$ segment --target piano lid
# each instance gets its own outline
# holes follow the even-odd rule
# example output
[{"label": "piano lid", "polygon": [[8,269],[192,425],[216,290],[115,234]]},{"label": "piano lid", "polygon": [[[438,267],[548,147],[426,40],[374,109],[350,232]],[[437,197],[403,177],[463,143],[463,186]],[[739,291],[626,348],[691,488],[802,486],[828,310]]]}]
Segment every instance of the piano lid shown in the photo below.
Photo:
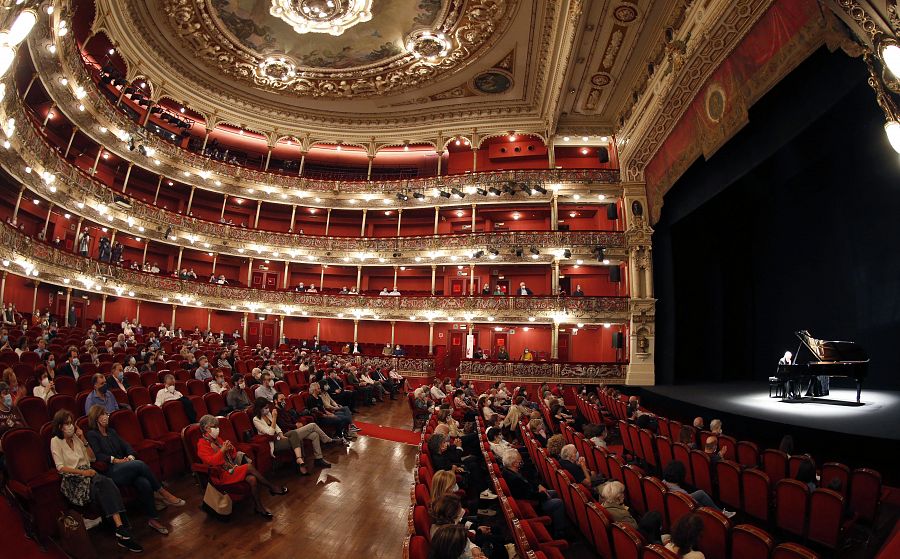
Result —
[{"label": "piano lid", "polygon": [[807,330],[802,330],[795,333],[804,345],[808,348],[818,361],[823,362],[860,361],[869,361],[866,351],[854,342],[848,341],[830,341],[813,338]]}]

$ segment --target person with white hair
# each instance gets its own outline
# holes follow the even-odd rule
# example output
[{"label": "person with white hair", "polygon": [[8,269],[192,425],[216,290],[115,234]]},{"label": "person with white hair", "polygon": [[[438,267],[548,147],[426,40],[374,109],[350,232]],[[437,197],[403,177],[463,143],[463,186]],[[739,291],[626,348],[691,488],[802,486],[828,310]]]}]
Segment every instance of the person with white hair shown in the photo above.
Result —
[{"label": "person with white hair", "polygon": [[560,451],[560,456],[559,465],[564,469],[571,474],[574,480],[588,488],[592,488],[606,480],[590,471],[587,467],[585,458],[580,456],[574,444],[566,444]]},{"label": "person with white hair", "polygon": [[614,522],[620,522],[637,529],[637,523],[625,504],[625,488],[624,484],[616,480],[612,480],[603,485],[600,494],[602,505],[612,517]]},{"label": "person with white hair", "polygon": [[555,491],[549,490],[542,485],[532,482],[521,473],[523,459],[519,451],[511,447],[502,452],[502,475],[508,486],[513,499],[538,501],[541,512],[551,517],[553,536],[560,539],[565,538],[565,531],[567,522],[564,504]]},{"label": "person with white hair", "polygon": [[722,425],[722,421],[719,419],[712,419],[709,424],[710,432],[714,435],[718,437],[723,434]]}]

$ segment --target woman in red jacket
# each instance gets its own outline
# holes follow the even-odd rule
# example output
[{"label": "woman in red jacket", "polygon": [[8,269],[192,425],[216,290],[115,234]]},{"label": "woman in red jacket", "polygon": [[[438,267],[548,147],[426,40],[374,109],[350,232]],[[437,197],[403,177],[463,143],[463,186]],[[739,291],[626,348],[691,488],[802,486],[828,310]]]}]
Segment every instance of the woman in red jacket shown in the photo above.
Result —
[{"label": "woman in red jacket", "polygon": [[272,495],[285,495],[288,491],[287,487],[277,487],[265,478],[252,464],[249,458],[241,451],[237,451],[231,442],[219,437],[218,419],[211,415],[205,415],[200,419],[199,424],[202,435],[198,442],[197,456],[205,464],[211,467],[210,472],[211,482],[216,486],[228,485],[245,481],[249,485],[255,504],[255,512],[268,520],[274,516],[263,506],[259,493],[259,484],[265,486]]}]

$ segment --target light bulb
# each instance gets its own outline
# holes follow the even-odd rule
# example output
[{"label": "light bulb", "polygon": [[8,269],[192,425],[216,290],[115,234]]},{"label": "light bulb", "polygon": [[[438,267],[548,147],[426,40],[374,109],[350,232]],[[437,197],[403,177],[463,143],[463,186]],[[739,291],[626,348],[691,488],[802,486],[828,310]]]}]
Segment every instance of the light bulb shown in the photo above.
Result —
[{"label": "light bulb", "polygon": [[900,79],[900,46],[892,43],[884,46],[881,50],[881,56],[884,63],[893,75],[899,79]]},{"label": "light bulb", "polygon": [[893,120],[886,122],[884,127],[886,134],[893,149],[898,153],[900,153],[900,122]]}]

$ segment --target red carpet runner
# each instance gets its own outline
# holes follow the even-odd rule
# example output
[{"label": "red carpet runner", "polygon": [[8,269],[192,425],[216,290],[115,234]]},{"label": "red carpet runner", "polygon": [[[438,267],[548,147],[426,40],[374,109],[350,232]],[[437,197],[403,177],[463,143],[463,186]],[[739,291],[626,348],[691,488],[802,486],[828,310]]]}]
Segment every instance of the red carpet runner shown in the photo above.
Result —
[{"label": "red carpet runner", "polygon": [[354,421],[355,425],[360,428],[359,434],[386,440],[413,445],[418,445],[421,441],[421,433],[415,433],[409,430],[390,427],[358,421]]}]

